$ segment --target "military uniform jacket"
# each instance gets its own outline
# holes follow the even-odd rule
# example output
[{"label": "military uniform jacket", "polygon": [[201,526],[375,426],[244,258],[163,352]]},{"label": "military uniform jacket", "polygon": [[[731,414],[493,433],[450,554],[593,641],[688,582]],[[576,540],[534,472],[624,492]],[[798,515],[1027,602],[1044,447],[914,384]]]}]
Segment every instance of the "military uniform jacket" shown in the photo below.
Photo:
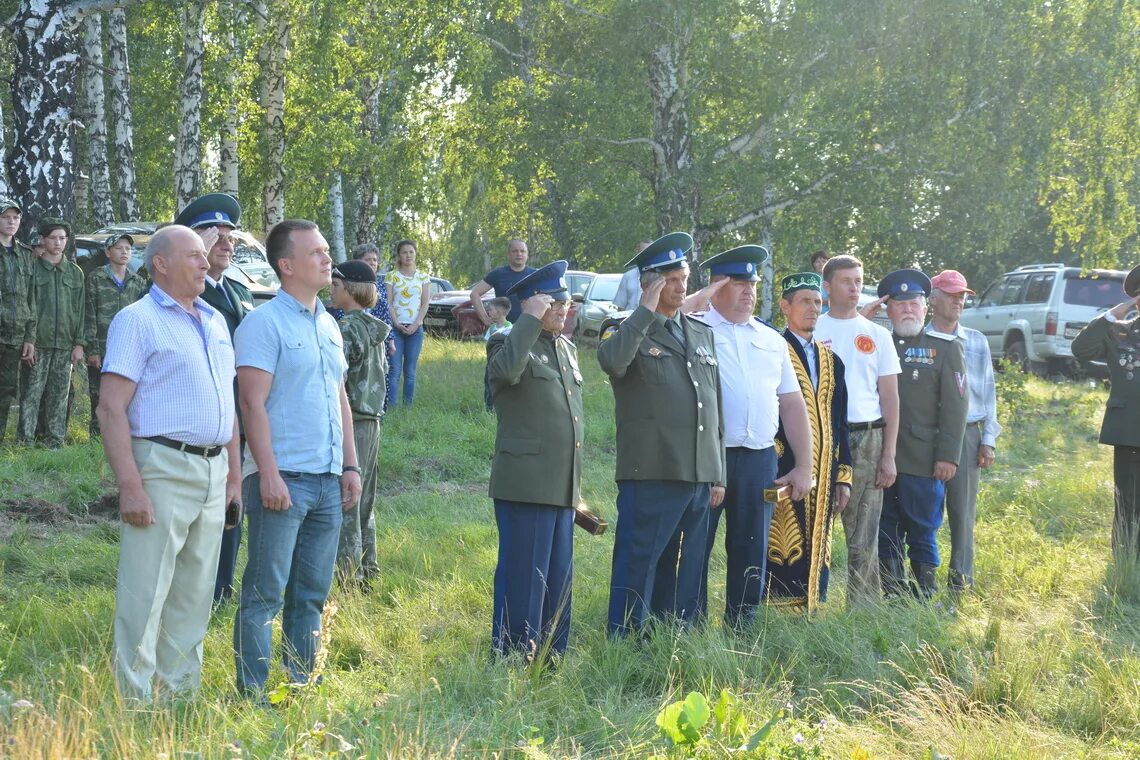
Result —
[{"label": "military uniform jacket", "polygon": [[34,343],[36,331],[36,310],[33,298],[31,282],[34,264],[38,261],[28,246],[13,238],[12,254],[0,247],[0,343],[11,346],[18,346],[24,343]]},{"label": "military uniform jacket", "polygon": [[1073,356],[1081,360],[1099,360],[1107,363],[1111,387],[1099,439],[1102,444],[1140,447],[1140,318],[1124,321],[1110,322],[1102,315],[1092,320],[1071,343]]},{"label": "military uniform jacket", "polygon": [[139,274],[127,268],[121,290],[105,265],[91,271],[86,277],[84,317],[84,334],[81,343],[88,355],[101,356],[105,353],[107,332],[114,316],[123,308],[139,299],[148,289],[149,281]]},{"label": "military uniform jacket", "polygon": [[207,282],[201,298],[221,313],[226,322],[231,338],[242,320],[253,308],[253,300],[251,292],[243,285],[223,275],[220,281],[229,298],[223,298],[216,288],[211,286]]},{"label": "military uniform jacket", "polygon": [[81,269],[64,257],[56,266],[41,258],[33,265],[32,294],[37,311],[37,323],[35,345],[37,349],[70,349],[83,342],[84,298],[84,277]]},{"label": "military uniform jacket", "polygon": [[898,473],[931,478],[935,461],[959,463],[968,407],[967,380],[963,344],[953,336],[935,332],[920,331],[919,335],[912,338],[892,337],[902,370],[898,378],[900,405],[900,420],[896,456],[896,466]]},{"label": "military uniform jacket", "polygon": [[378,419],[383,416],[386,390],[387,360],[385,342],[391,328],[364,310],[355,310],[345,313],[338,322],[344,341],[344,351],[348,366],[346,377],[346,391],[354,419]]},{"label": "military uniform jacket", "polygon": [[722,485],[727,481],[720,382],[713,331],[708,326],[686,315],[681,318],[685,347],[681,346],[665,328],[663,317],[641,305],[619,327],[612,337],[599,346],[597,356],[602,369],[609,375],[614,394],[617,431],[616,480],[671,480]]},{"label": "military uniform jacket", "polygon": [[491,498],[561,507],[575,507],[579,501],[582,464],[583,422],[582,378],[575,348],[565,337],[542,330],[542,321],[524,312],[509,331],[496,333],[487,344],[488,371],[497,419],[495,450],[491,471],[489,493]]}]

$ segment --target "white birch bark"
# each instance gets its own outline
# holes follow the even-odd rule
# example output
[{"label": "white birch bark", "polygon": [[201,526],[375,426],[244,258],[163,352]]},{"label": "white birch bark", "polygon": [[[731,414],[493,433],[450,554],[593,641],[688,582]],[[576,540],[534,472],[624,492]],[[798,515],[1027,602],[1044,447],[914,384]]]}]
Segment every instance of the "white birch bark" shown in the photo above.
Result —
[{"label": "white birch bark", "polygon": [[[3,108],[3,100],[0,98],[0,156],[6,155],[6,135],[4,127]],[[7,180],[7,172],[0,166],[0,196],[10,197],[11,190]]]},{"label": "white birch bark", "polygon": [[89,113],[87,125],[88,153],[90,169],[91,199],[95,222],[99,227],[115,222],[111,196],[110,171],[107,144],[107,124],[105,103],[102,22],[99,14],[91,14],[86,18],[84,26],[84,87],[86,103]]},{"label": "white birch bark", "polygon": [[284,110],[285,88],[285,61],[288,45],[288,19],[277,3],[267,3],[263,0],[258,1],[259,30],[263,31],[260,55],[263,76],[262,95],[262,107],[265,115],[266,159],[266,180],[263,197],[264,226],[266,231],[284,218],[285,198],[284,154],[285,150]]},{"label": "white birch bark", "polygon": [[175,150],[174,162],[176,215],[199,194],[201,173],[201,143],[200,120],[202,92],[203,28],[203,8],[200,0],[191,0],[182,6],[181,13],[183,48],[183,67],[179,103],[179,132]]},{"label": "white birch bark", "polygon": [[[376,231],[379,196],[377,185],[370,161],[365,161],[362,165],[357,184],[357,211],[355,238],[357,244],[372,242]],[[362,122],[362,129],[372,145],[376,145],[381,141],[380,126],[380,90],[378,76],[368,75],[361,78],[360,91],[364,108]]]},{"label": "white birch bark", "polygon": [[125,221],[139,221],[141,216],[138,202],[133,137],[133,110],[130,97],[130,75],[125,11],[119,7],[109,12],[109,52],[111,76],[111,114],[114,127],[113,142],[116,159],[119,218]]},{"label": "white birch bark", "polygon": [[225,97],[226,103],[220,146],[221,191],[237,197],[239,193],[238,120],[238,99],[234,95],[237,90],[237,56],[235,26],[238,22],[237,9],[233,0],[219,0],[219,13],[224,20]]},{"label": "white birch bark", "polygon": [[330,239],[329,241],[332,255],[335,262],[339,263],[345,261],[346,255],[344,215],[343,175],[338,172],[334,176],[328,195],[329,211],[331,219]]}]

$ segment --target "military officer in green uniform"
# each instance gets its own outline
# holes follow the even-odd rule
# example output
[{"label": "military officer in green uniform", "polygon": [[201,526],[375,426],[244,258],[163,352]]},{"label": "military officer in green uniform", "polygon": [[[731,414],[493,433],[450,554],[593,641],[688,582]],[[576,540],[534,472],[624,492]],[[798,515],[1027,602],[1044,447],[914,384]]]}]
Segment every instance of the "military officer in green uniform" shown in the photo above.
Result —
[{"label": "military officer in green uniform", "polygon": [[897,480],[885,493],[879,528],[880,571],[885,594],[896,595],[907,585],[903,563],[904,552],[908,554],[920,597],[929,598],[936,592],[935,572],[940,562],[936,534],[943,517],[944,483],[955,475],[961,452],[968,408],[966,367],[963,345],[952,336],[923,331],[928,296],[931,288],[929,277],[916,269],[900,269],[885,276],[878,286],[879,297],[889,297],[887,312],[892,324],[894,346],[903,371],[899,377],[900,420],[896,458]]},{"label": "military officer in green uniform", "polygon": [[641,273],[642,294],[638,307],[598,349],[598,362],[609,377],[614,394],[617,431],[617,521],[611,579],[608,631],[617,636],[640,630],[651,617],[672,616],[689,623],[702,613],[700,602],[703,597],[710,508],[718,508],[725,497],[726,465],[720,382],[713,331],[706,324],[681,313],[689,273],[686,255],[694,242],[689,234],[676,231],[656,240],[626,264],[626,269],[636,266]]},{"label": "military officer in green uniform", "polygon": [[1093,319],[1072,342],[1072,353],[1077,359],[1106,361],[1109,372],[1111,387],[1099,439],[1101,443],[1114,447],[1115,508],[1112,532],[1112,547],[1126,558],[1140,557],[1140,317],[1125,318],[1140,307],[1140,265],[1130,271],[1125,280],[1124,289],[1129,299]]},{"label": "military officer in green uniform", "polygon": [[91,414],[89,432],[93,439],[101,435],[95,411],[98,407],[103,355],[106,350],[106,339],[110,324],[117,313],[145,293],[149,285],[148,279],[130,268],[129,263],[134,243],[132,235],[123,233],[110,238],[106,243],[107,264],[90,271],[85,280],[84,333],[82,341],[86,357]]},{"label": "military officer in green uniform", "polygon": [[70,234],[70,226],[61,219],[44,218],[40,223],[38,230],[46,252],[33,264],[32,295],[37,310],[36,317],[35,355],[30,363],[22,391],[18,438],[21,443],[29,444],[37,440],[37,430],[42,430],[41,442],[50,448],[62,448],[67,430],[67,406],[71,383],[72,365],[83,360],[84,276],[78,266],[65,258],[64,253]]},{"label": "military officer in green uniform", "polygon": [[489,494],[493,498],[499,537],[498,560],[494,581],[492,650],[501,655],[520,650],[528,659],[565,652],[570,631],[574,512],[579,500],[583,437],[582,377],[575,347],[562,334],[570,302],[565,276],[567,261],[556,261],[524,277],[502,295],[518,297],[523,311],[511,329],[493,335],[487,346],[488,370],[497,420],[495,451],[491,469]]},{"label": "military officer in green uniform", "polygon": [[30,247],[15,238],[23,216],[21,206],[12,198],[0,198],[0,290],[0,443],[4,439],[10,407],[19,395],[22,368],[35,358],[36,311],[31,290],[31,281],[35,257]]},{"label": "military officer in green uniform", "polygon": [[[232,233],[240,223],[241,207],[235,197],[225,193],[211,193],[196,198],[177,215],[175,223],[191,228],[201,237],[207,254],[208,268],[205,285],[201,298],[224,317],[232,341],[236,330],[244,318],[253,308],[252,295],[245,286],[224,274],[232,263],[234,248]],[[213,598],[215,603],[226,601],[232,596],[236,562],[242,534],[240,519],[235,525],[227,523],[224,529]],[[244,436],[240,408],[236,408],[241,446],[244,450]],[[234,398],[240,397],[236,377],[234,381]]]}]

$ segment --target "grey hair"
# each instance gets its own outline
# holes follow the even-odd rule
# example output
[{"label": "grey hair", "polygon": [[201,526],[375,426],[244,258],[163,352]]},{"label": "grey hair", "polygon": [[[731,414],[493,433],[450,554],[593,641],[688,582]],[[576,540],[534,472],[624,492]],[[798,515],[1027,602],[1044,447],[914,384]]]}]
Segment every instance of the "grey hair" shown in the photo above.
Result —
[{"label": "grey hair", "polygon": [[371,242],[366,242],[357,245],[352,249],[351,256],[353,260],[358,260],[370,253],[375,253],[378,257],[381,251],[376,244]]},{"label": "grey hair", "polygon": [[[659,270],[648,270],[640,273],[640,279],[639,277],[640,286],[644,289],[654,282],[657,279],[665,277]],[[682,268],[688,271],[689,267],[687,261],[682,262]]]},{"label": "grey hair", "polygon": [[186,231],[196,235],[190,228],[180,225],[173,224],[161,228],[149,239],[144,252],[144,264],[149,273],[153,276],[154,272],[154,265],[153,261],[155,257],[164,257],[168,254],[171,243],[169,239],[175,231]]}]

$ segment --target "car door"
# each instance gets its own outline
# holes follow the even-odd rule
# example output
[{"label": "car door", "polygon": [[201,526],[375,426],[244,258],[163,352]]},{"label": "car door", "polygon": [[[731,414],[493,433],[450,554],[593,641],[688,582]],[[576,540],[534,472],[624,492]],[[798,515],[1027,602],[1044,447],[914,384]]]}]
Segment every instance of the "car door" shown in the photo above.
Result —
[{"label": "car door", "polygon": [[1003,350],[1003,341],[1006,322],[996,318],[996,314],[1000,307],[1009,277],[1003,277],[987,287],[977,299],[974,306],[964,310],[961,319],[961,323],[966,326],[982,332],[986,337],[992,353],[995,357],[1000,356]]}]

